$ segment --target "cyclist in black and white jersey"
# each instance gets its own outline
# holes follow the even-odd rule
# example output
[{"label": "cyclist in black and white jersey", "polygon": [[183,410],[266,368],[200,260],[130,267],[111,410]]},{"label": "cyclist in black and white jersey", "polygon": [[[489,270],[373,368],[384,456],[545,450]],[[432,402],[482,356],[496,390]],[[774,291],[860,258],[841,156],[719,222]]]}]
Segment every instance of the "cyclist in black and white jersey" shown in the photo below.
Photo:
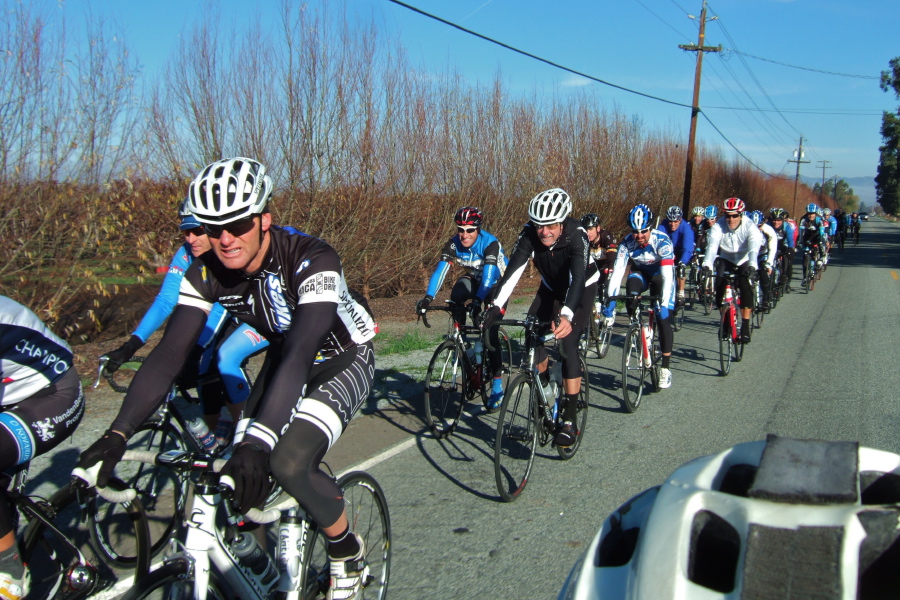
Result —
[{"label": "cyclist in black and white jersey", "polygon": [[235,504],[242,511],[261,506],[270,490],[268,472],[294,497],[322,529],[328,539],[332,583],[328,598],[353,598],[360,590],[365,549],[363,539],[349,530],[341,490],[319,466],[325,454],[336,441],[371,390],[374,376],[374,320],[347,287],[338,253],[324,241],[292,229],[274,226],[266,206],[274,188],[264,166],[251,158],[220,159],[202,170],[189,187],[190,211],[206,227],[213,249],[192,262],[183,280],[178,301],[162,339],[139,370],[109,431],[82,454],[82,468],[104,461],[97,481],[101,486],[124,451],[127,438],[153,412],[184,363],[201,330],[212,305],[217,302],[239,320],[255,328],[271,342],[265,362],[247,406],[255,418],[221,473],[233,479]]},{"label": "cyclist in black and white jersey", "polygon": [[[84,413],[84,398],[79,377],[73,366],[73,354],[68,344],[54,333],[29,309],[7,297],[0,296],[0,419],[0,471],[22,464],[55,448],[75,431]],[[13,511],[6,496],[7,479],[0,483],[0,599],[16,600],[29,592],[29,574],[20,557],[15,542]]]},{"label": "cyclist in black and white jersey", "polygon": [[[495,297],[493,306],[486,311],[483,324],[487,328],[506,311],[501,308],[506,304],[531,258],[541,277],[541,284],[528,313],[537,317],[541,321],[554,321],[552,331],[563,347],[568,359],[562,361],[563,381],[566,401],[563,410],[563,423],[555,438],[555,445],[566,448],[575,442],[577,432],[575,426],[578,396],[580,392],[582,375],[578,349],[578,342],[582,329],[588,322],[596,292],[596,271],[593,283],[586,286],[586,273],[589,256],[588,238],[580,222],[570,217],[572,202],[564,190],[555,188],[540,193],[531,200],[528,211],[530,220],[521,230]],[[542,385],[547,385],[549,376],[547,352],[540,346],[535,357]]]}]

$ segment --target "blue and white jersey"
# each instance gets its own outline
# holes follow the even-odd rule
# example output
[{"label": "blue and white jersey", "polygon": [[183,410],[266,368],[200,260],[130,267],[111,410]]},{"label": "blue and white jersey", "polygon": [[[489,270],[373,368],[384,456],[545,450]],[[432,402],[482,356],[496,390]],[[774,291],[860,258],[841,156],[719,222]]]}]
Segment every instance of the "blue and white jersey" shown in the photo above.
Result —
[{"label": "blue and white jersey", "polygon": [[619,290],[627,266],[631,264],[632,270],[640,273],[646,283],[659,272],[663,278],[663,304],[671,306],[674,299],[674,248],[671,238],[664,232],[657,230],[651,230],[647,245],[640,246],[635,239],[633,234],[627,235],[619,246],[614,267],[609,279],[607,290],[610,296],[619,294]]},{"label": "blue and white jersey", "polygon": [[73,367],[73,356],[70,346],[53,332],[29,309],[7,297],[0,295],[0,377],[2,381],[0,388],[0,404],[7,406],[26,400],[57,381]]},{"label": "blue and white jersey", "polygon": [[[145,314],[133,334],[146,343],[148,339],[163,323],[171,314],[178,300],[181,283],[188,268],[192,263],[194,259],[189,243],[184,243],[176,252],[172,259],[160,290],[151,306]],[[204,329],[197,343],[202,347],[206,347],[222,326],[228,317],[227,313],[220,304],[215,304],[210,312]]]},{"label": "blue and white jersey", "polygon": [[828,234],[833,237],[837,232],[838,227],[838,223],[837,219],[833,216],[829,216],[827,220],[828,228]]},{"label": "blue and white jersey", "polygon": [[463,268],[467,273],[480,281],[480,285],[476,295],[480,300],[484,300],[492,287],[502,276],[505,271],[508,261],[497,238],[484,230],[480,230],[474,244],[469,248],[464,248],[458,235],[450,239],[442,250],[440,261],[430,279],[426,295],[435,297],[440,289],[450,267],[454,262]]}]

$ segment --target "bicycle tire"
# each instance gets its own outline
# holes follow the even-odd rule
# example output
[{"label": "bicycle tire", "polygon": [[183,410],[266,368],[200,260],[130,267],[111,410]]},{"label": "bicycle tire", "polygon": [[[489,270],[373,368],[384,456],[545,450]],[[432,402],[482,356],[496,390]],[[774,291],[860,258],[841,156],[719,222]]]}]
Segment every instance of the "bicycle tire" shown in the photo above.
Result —
[{"label": "bicycle tire", "polygon": [[[371,475],[360,470],[342,475],[337,483],[343,492],[345,507],[351,531],[362,536],[366,546],[365,560],[369,568],[369,578],[356,598],[360,600],[384,600],[388,588],[392,551],[392,539],[390,518],[386,499],[381,487]],[[304,600],[312,600],[325,597],[328,591],[330,576],[326,539],[320,529],[314,526],[310,533],[311,544],[303,559],[302,567],[306,575],[304,588],[299,596]]]},{"label": "bicycle tire", "polygon": [[[117,476],[125,482],[125,486],[137,491],[148,521],[150,545],[149,550],[151,557],[156,557],[177,534],[177,530],[182,524],[189,483],[188,479],[161,467],[138,462],[126,461],[117,466]],[[146,450],[155,452],[174,451],[184,451],[189,448],[181,432],[169,422],[151,421],[141,425],[130,438],[128,444],[128,450]],[[98,546],[107,561],[121,568],[132,568],[136,560],[135,556],[121,551],[109,541],[111,525],[106,518],[95,518],[91,523],[91,532]]]},{"label": "bicycle tire", "polygon": [[597,338],[596,347],[597,354],[599,359],[604,359],[607,355],[611,344],[612,330],[612,326],[607,326],[604,322],[599,326],[599,330]]},{"label": "bicycle tire", "polygon": [[685,305],[679,305],[681,306],[676,305],[675,309],[675,313],[673,321],[673,329],[675,332],[680,331],[683,325],[684,320],[685,316]]},{"label": "bicycle tire", "polygon": [[[52,524],[49,528],[40,518],[32,517],[25,530],[21,545],[23,562],[28,564],[32,580],[29,599],[50,598],[57,600],[76,600],[98,591],[108,583],[116,579],[115,573],[94,544],[90,522],[95,511],[95,502],[106,502],[95,498],[89,499],[87,524],[82,517],[84,513],[79,503],[78,491],[70,484],[59,489],[47,500],[36,500],[33,506]],[[144,576],[149,572],[149,543],[147,522],[139,499],[122,505],[123,511],[118,519],[116,542],[121,549],[130,545],[136,558],[133,566],[137,575]],[[125,484],[113,478],[110,483],[116,489],[124,489]]]},{"label": "bicycle tire", "polygon": [[533,464],[537,441],[537,428],[541,425],[537,422],[536,405],[536,390],[528,374],[521,373],[506,390],[498,420],[494,449],[495,478],[499,494],[505,502],[514,502],[525,489]]},{"label": "bicycle tire", "polygon": [[[121,600],[188,600],[194,597],[194,578],[187,559],[174,559],[136,581],[133,587],[123,596]],[[231,600],[232,596],[224,591],[228,589],[224,584],[221,576],[215,569],[211,569],[206,598],[216,600]]]},{"label": "bicycle tire", "polygon": [[652,364],[650,368],[651,383],[652,383],[654,392],[659,392],[662,388],[660,387],[661,377],[661,366],[662,358],[661,347],[659,339],[659,335],[658,322],[654,324],[653,339],[650,351],[652,359]]},{"label": "bicycle tire", "polygon": [[581,382],[581,386],[578,398],[578,404],[576,416],[576,440],[570,447],[556,447],[559,455],[564,460],[570,460],[577,452],[585,431],[589,404],[589,375],[585,361],[582,357],[580,360],[582,373]]},{"label": "bicycle tire", "polygon": [[704,297],[703,299],[704,315],[708,315],[711,314],[713,306],[715,299],[715,292],[713,286],[710,286],[708,282],[711,281],[711,278],[706,278],[704,284]]},{"label": "bicycle tire", "polygon": [[636,324],[630,327],[626,335],[623,346],[622,365],[622,385],[623,401],[628,412],[633,413],[639,408],[643,393],[644,382],[646,371],[642,365],[642,359],[641,330],[640,325]]},{"label": "bicycle tire", "polygon": [[731,327],[729,323],[730,317],[729,312],[730,308],[726,307],[722,314],[720,321],[720,326],[718,331],[719,343],[720,373],[723,376],[727,376],[730,371],[732,356],[732,349],[733,343]]},{"label": "bicycle tire", "polygon": [[428,366],[425,384],[425,403],[426,422],[437,439],[448,437],[456,428],[462,413],[467,391],[467,383],[462,358],[454,341],[447,340],[437,347]]},{"label": "bicycle tire", "polygon": [[[513,353],[511,339],[509,334],[502,326],[498,327],[499,347],[501,355],[501,377],[503,381],[503,388],[505,389],[509,382],[510,375],[512,368]],[[493,410],[487,409],[491,392],[493,375],[493,369],[489,357],[489,353],[485,350],[484,354],[485,360],[483,381],[480,391],[481,398],[486,410],[490,413],[496,413],[499,409],[499,407]]]}]

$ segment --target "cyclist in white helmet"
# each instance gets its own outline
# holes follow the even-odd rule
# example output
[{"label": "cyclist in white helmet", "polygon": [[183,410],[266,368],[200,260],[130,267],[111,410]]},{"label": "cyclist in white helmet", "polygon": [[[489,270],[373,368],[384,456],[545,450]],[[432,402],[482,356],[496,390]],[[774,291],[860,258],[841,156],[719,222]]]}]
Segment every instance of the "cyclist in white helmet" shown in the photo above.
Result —
[{"label": "cyclist in white helmet", "polygon": [[[579,221],[569,216],[572,210],[572,203],[568,194],[557,187],[540,193],[531,200],[528,211],[530,220],[523,228],[519,235],[492,306],[485,312],[484,327],[488,327],[506,311],[502,310],[531,259],[541,276],[541,284],[528,313],[543,321],[554,321],[552,331],[563,346],[568,359],[562,361],[564,388],[566,401],[563,407],[563,423],[555,438],[555,445],[562,447],[571,446],[577,438],[576,421],[577,404],[583,375],[579,361],[578,342],[582,329],[588,322],[596,292],[596,283],[585,287],[589,248],[587,236]],[[541,383],[547,385],[549,376],[547,352],[541,347],[536,357]]]},{"label": "cyclist in white helmet", "polygon": [[98,484],[103,486],[125,450],[126,440],[153,412],[188,356],[214,303],[218,302],[237,319],[254,327],[271,342],[264,363],[245,410],[254,418],[222,471],[222,483],[232,479],[235,505],[241,512],[262,505],[271,489],[269,473],[293,496],[321,528],[326,537],[332,579],[328,598],[355,598],[367,574],[364,539],[351,530],[340,489],[319,464],[371,391],[374,374],[374,321],[363,300],[348,288],[337,252],[325,242],[288,227],[275,226],[267,207],[274,186],[262,163],[241,157],[216,161],[201,171],[190,185],[190,210],[208,233],[213,250],[198,257],[186,271],[176,306],[163,338],[139,370],[109,431],[82,454],[79,466],[86,469],[101,461]]}]

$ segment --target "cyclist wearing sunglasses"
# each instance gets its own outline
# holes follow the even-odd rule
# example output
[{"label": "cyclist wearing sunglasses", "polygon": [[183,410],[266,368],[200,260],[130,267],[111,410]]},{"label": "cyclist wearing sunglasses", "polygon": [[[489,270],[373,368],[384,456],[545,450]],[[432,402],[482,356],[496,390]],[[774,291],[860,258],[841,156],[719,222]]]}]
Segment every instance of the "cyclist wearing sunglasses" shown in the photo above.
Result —
[{"label": "cyclist wearing sunglasses", "polygon": [[721,309],[727,281],[722,275],[727,271],[737,274],[737,281],[740,292],[741,322],[741,341],[745,344],[750,343],[752,327],[750,323],[753,306],[751,278],[756,276],[756,269],[760,249],[764,242],[762,233],[752,220],[744,217],[745,203],[739,198],[733,197],[725,200],[723,208],[724,215],[710,230],[707,252],[702,269],[709,274],[716,265],[716,304]]},{"label": "cyclist wearing sunglasses", "polygon": [[[586,285],[596,282],[598,303],[596,309],[598,313],[603,308],[599,306],[600,296],[600,291],[604,286],[614,265],[618,243],[614,233],[609,230],[600,227],[600,217],[594,213],[588,213],[582,217],[581,223],[588,237],[590,256],[594,265],[589,264],[588,272],[586,276]],[[592,267],[596,271],[596,275],[592,273]]]},{"label": "cyclist wearing sunglasses", "polygon": [[667,211],[665,218],[656,229],[667,234],[672,241],[676,260],[675,267],[677,288],[676,303],[679,307],[685,304],[684,294],[684,288],[686,280],[686,267],[691,261],[695,248],[695,241],[694,230],[690,224],[683,220],[683,210],[677,206],[670,206]]},{"label": "cyclist wearing sunglasses", "polygon": [[[628,223],[632,232],[626,236],[619,247],[614,269],[607,284],[609,296],[619,295],[619,289],[628,266],[632,270],[625,283],[626,295],[637,295],[649,289],[650,294],[661,297],[658,319],[660,345],[662,356],[660,388],[670,388],[672,383],[670,363],[674,339],[674,332],[670,316],[675,303],[674,267],[675,259],[674,246],[671,238],[662,230],[652,228],[655,217],[651,209],[646,204],[638,204],[629,212]],[[610,318],[615,316],[616,302],[611,300],[604,309],[604,316]],[[636,303],[629,301],[625,305],[630,315],[636,308]]]},{"label": "cyclist wearing sunglasses", "polygon": [[[232,418],[232,422],[236,422],[250,393],[250,385],[241,366],[249,357],[263,351],[269,343],[250,326],[235,323],[221,305],[216,303],[212,308],[199,338],[186,364],[187,377],[211,375],[218,371],[222,380],[198,387],[198,393],[202,402],[204,419],[210,429],[215,430],[222,406],[227,406]],[[179,291],[185,272],[195,259],[212,248],[203,225],[190,212],[187,199],[179,206],[180,228],[185,240],[173,256],[159,292],[134,332],[122,346],[101,356],[100,360],[107,359],[106,372],[113,373],[137,352],[172,313],[177,303]]]},{"label": "cyclist wearing sunglasses", "polygon": [[326,534],[332,581],[329,597],[352,598],[358,594],[365,571],[363,539],[350,529],[340,488],[319,466],[326,452],[335,443],[372,388],[375,367],[372,345],[375,324],[362,299],[348,289],[337,252],[324,241],[289,228],[274,226],[267,207],[274,187],[263,165],[253,159],[239,158],[219,160],[203,169],[189,186],[189,203],[192,214],[205,226],[213,249],[192,262],[182,282],[178,302],[162,340],[138,372],[109,431],[82,454],[79,465],[84,468],[103,462],[97,481],[101,486],[124,451],[126,438],[153,412],[184,363],[216,301],[239,320],[255,328],[270,341],[264,364],[246,406],[253,419],[222,471],[222,482],[233,481],[234,503],[241,512],[263,504],[271,488],[269,473],[295,498]]},{"label": "cyclist wearing sunglasses", "polygon": [[[505,312],[504,307],[531,259],[541,277],[541,284],[527,313],[542,321],[553,321],[552,331],[560,341],[568,358],[562,362],[565,402],[563,408],[563,423],[553,442],[560,447],[570,447],[577,437],[575,420],[582,375],[579,357],[578,344],[582,329],[589,321],[593,302],[596,295],[596,284],[585,285],[589,258],[588,239],[579,221],[569,216],[572,210],[572,201],[563,189],[554,188],[540,193],[531,200],[528,211],[530,221],[522,229],[512,252],[506,272],[500,282],[494,305],[485,312],[484,326],[488,327]],[[549,385],[548,355],[542,346],[536,353],[536,360],[542,386]]]},{"label": "cyclist wearing sunglasses", "polygon": [[[463,325],[466,321],[465,303],[471,300],[473,316],[477,319],[483,305],[490,302],[495,291],[495,285],[504,273],[507,261],[500,243],[495,236],[482,229],[484,217],[480,209],[470,206],[459,208],[455,216],[457,234],[448,241],[442,250],[438,264],[430,279],[425,296],[416,303],[416,314],[423,313],[439,291],[450,268],[455,263],[465,270],[455,283],[450,293],[450,301],[459,308],[453,317]],[[491,411],[499,407],[503,397],[502,364],[498,331],[495,327],[489,333],[491,344],[495,350],[490,351],[491,363],[495,369],[487,409]]]},{"label": "cyclist wearing sunglasses", "polygon": [[[819,207],[814,203],[809,203],[806,208],[806,213],[798,225],[799,232],[798,247],[803,248],[804,252],[812,250],[817,269],[821,269],[822,265],[821,259],[824,242],[824,238],[822,220],[818,215]],[[804,259],[803,266],[801,287],[806,286],[807,274],[807,263]]]},{"label": "cyclist wearing sunglasses", "polygon": [[785,288],[790,291],[789,283],[791,279],[793,262],[794,246],[795,241],[793,227],[787,219],[787,211],[781,208],[774,208],[770,210],[770,216],[769,223],[778,238],[777,247],[776,260],[783,260],[782,278],[785,283]]}]

